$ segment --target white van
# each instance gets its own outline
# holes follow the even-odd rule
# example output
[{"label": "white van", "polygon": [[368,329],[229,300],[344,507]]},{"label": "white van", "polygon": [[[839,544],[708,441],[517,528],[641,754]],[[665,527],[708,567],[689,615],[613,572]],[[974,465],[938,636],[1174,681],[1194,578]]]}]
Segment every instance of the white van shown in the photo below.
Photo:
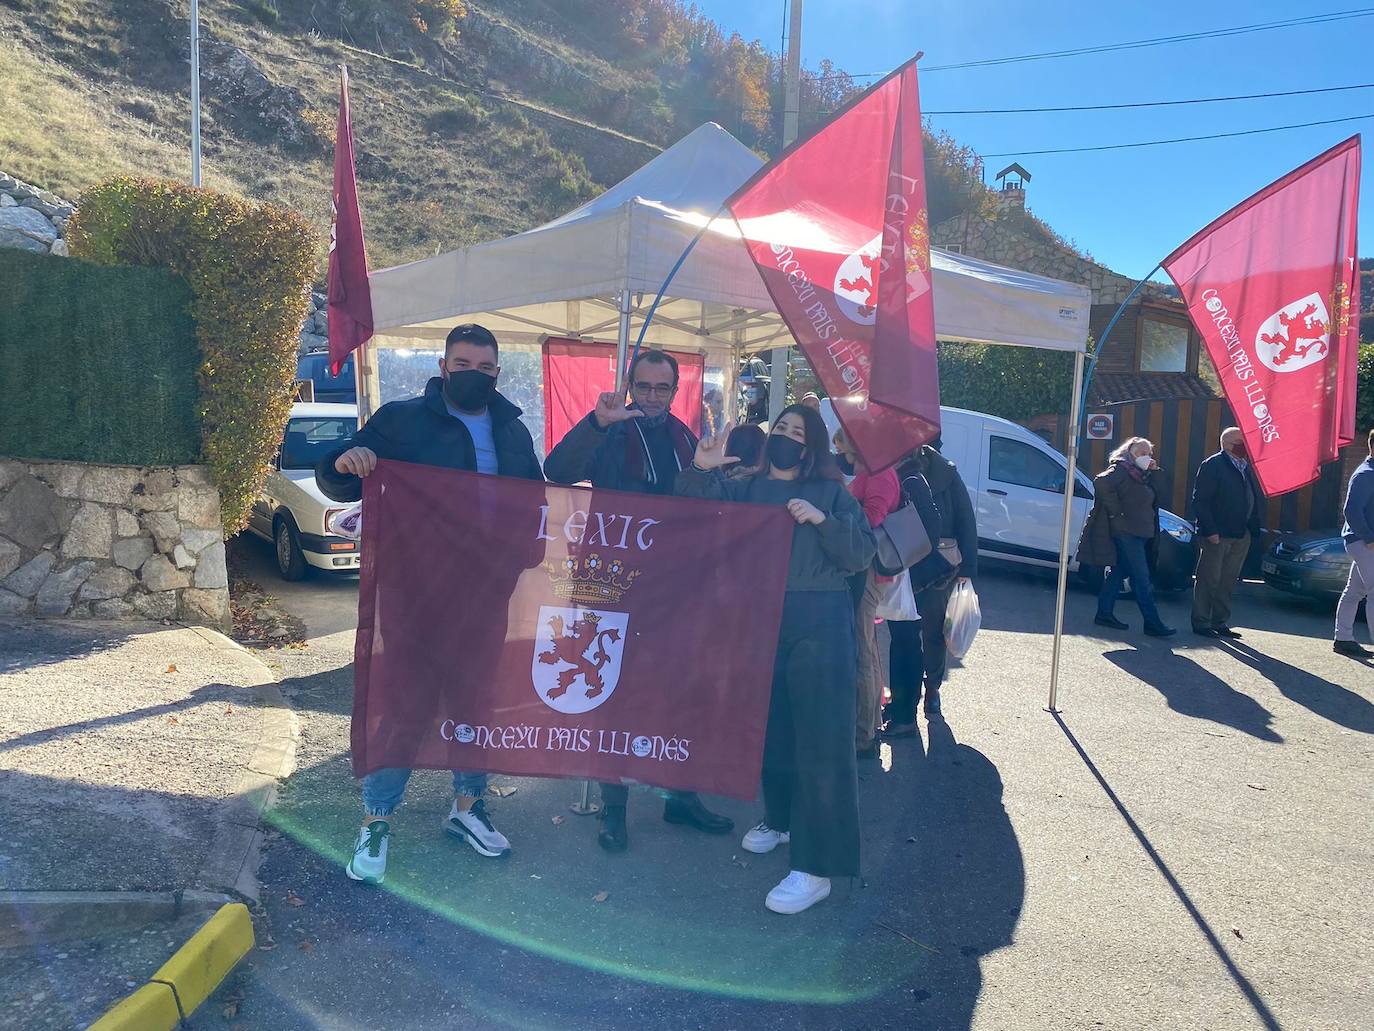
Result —
[{"label": "white van", "polygon": [[[1066,458],[1033,432],[1013,422],[986,414],[942,406],[942,455],[957,466],[972,498],[977,517],[980,556],[1043,567],[1057,567],[1062,526]],[[1156,567],[1156,585],[1166,590],[1188,587],[1195,565],[1194,526],[1174,513],[1160,510],[1161,532]],[[1092,479],[1075,469],[1073,509],[1070,530],[1070,549],[1075,552],[1081,529],[1093,502]],[[1078,571],[1089,585],[1100,585],[1101,568],[1089,568]],[[822,413],[832,431],[839,426],[828,399],[822,401]],[[1078,570],[1077,558],[1071,555],[1071,569]]]}]

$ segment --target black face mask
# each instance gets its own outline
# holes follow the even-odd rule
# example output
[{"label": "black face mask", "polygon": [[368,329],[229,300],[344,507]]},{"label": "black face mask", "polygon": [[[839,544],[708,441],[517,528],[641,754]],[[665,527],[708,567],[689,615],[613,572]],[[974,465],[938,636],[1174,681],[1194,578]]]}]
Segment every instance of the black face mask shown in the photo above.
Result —
[{"label": "black face mask", "polygon": [[855,467],[853,462],[847,455],[839,454],[836,457],[837,463],[844,474],[851,476],[855,475]]},{"label": "black face mask", "polygon": [[479,370],[465,370],[449,373],[444,383],[445,395],[451,404],[462,411],[477,412],[486,408],[496,386],[496,378]]},{"label": "black face mask", "polygon": [[768,437],[767,453],[770,464],[775,468],[786,471],[797,467],[802,461],[806,447],[801,443],[791,438],[777,434],[773,434]]}]

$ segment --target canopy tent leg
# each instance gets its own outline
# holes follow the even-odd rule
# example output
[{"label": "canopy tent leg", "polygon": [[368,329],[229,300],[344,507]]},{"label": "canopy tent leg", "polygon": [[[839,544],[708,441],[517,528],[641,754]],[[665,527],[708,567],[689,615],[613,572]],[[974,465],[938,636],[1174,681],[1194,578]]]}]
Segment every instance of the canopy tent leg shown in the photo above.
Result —
[{"label": "canopy tent leg", "polygon": [[378,361],[379,348],[368,342],[358,346],[353,355],[354,359],[355,388],[358,426],[361,428],[381,404],[379,388]]},{"label": "canopy tent leg", "polygon": [[1052,713],[1057,712],[1057,693],[1069,560],[1070,534],[1077,467],[1078,446],[1084,372],[1084,353],[1076,350],[1075,356],[1073,388],[1066,454],[1067,464],[1064,491],[1064,504],[1062,521],[1050,686],[1046,710]]},{"label": "canopy tent leg", "polygon": [[627,364],[632,299],[628,279],[623,285],[620,292],[618,333],[616,359],[617,384],[624,388],[628,371]]}]

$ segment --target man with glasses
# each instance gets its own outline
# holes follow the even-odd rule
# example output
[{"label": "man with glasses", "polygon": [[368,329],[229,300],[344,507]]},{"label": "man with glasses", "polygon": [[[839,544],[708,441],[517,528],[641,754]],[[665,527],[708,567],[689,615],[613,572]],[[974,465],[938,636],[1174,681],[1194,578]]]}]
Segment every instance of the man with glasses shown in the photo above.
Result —
[{"label": "man with glasses", "polygon": [[[594,410],[572,428],[547,456],[544,473],[551,482],[566,484],[589,482],[596,488],[671,496],[677,472],[691,465],[698,440],[691,430],[669,412],[679,384],[678,362],[668,353],[645,349],[631,364],[628,380],[632,403],[627,405],[624,391],[602,393]],[[707,810],[695,793],[671,792],[665,803],[664,820],[715,834],[727,834],[733,829],[733,821]],[[597,840],[606,851],[621,852],[629,846],[625,818],[628,789],[624,784],[602,784],[602,827]]]}]

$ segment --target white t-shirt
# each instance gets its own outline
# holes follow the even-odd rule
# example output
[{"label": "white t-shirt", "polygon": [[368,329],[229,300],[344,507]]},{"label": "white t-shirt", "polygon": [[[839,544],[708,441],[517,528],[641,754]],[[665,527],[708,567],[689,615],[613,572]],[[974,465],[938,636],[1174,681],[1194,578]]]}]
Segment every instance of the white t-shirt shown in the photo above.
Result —
[{"label": "white t-shirt", "polygon": [[448,403],[446,398],[445,402],[451,415],[461,420],[467,428],[472,438],[475,450],[477,471],[486,474],[498,474],[498,466],[492,421],[489,409],[477,414],[470,414],[458,410]]}]

